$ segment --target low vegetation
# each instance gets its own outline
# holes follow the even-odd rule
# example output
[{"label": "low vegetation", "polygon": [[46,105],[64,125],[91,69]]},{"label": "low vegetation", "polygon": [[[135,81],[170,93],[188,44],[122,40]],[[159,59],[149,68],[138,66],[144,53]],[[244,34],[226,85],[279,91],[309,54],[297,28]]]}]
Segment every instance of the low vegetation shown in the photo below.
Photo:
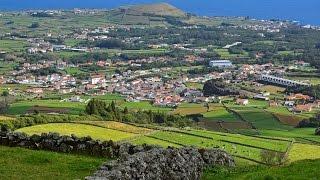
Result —
[{"label": "low vegetation", "polygon": [[104,158],[100,158],[84,156],[76,155],[64,154],[51,152],[30,150],[19,148],[8,147],[0,146],[0,179],[6,180],[7,179],[83,179],[87,176],[91,175],[102,163],[107,160]]}]

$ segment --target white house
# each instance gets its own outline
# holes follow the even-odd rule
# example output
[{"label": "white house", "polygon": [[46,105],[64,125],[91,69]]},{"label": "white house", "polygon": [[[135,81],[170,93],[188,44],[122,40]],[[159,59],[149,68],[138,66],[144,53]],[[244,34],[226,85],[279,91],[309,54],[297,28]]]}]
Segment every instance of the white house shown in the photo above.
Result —
[{"label": "white house", "polygon": [[228,60],[212,60],[211,62],[210,60],[209,66],[214,67],[224,68],[225,67],[230,67],[232,66],[232,62]]}]

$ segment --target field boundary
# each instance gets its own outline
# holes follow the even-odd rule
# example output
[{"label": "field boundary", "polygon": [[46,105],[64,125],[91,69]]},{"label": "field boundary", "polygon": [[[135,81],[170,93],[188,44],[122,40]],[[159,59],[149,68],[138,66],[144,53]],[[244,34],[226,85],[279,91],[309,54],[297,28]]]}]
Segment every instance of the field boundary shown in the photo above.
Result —
[{"label": "field boundary", "polygon": [[[140,135],[145,135],[140,133],[135,132],[131,132],[123,130],[112,128],[105,127],[101,125],[93,124],[86,122],[79,122],[75,121],[71,123],[79,124],[90,125],[103,128],[107,129],[114,130],[122,132],[135,134]],[[108,122],[108,121],[98,121],[99,122]],[[129,124],[123,123],[124,124],[129,125]],[[122,122],[118,122],[116,123],[120,123]],[[155,131],[153,130],[149,129],[152,131]],[[134,126],[132,125],[130,124],[131,126]],[[112,122],[112,121],[109,121],[110,122]],[[115,122],[117,121],[113,121],[114,122]],[[136,125],[135,127],[137,127]],[[142,128],[141,126],[140,128]]]},{"label": "field boundary", "polygon": [[281,151],[279,151],[266,148],[260,147],[255,146],[241,143],[231,141],[225,140],[220,140],[218,141],[234,144],[244,146],[257,149],[270,151],[273,152],[277,152],[284,153]]},{"label": "field boundary", "polygon": [[168,140],[163,139],[156,137],[148,135],[144,135],[147,137],[152,138],[154,139],[163,141],[169,143],[178,145],[183,147],[187,147],[187,145],[175,142]]},{"label": "field boundary", "polygon": [[294,138],[287,148],[285,153],[282,159],[281,160],[281,161],[280,165],[285,164],[288,159],[289,155],[290,152],[295,142]]}]

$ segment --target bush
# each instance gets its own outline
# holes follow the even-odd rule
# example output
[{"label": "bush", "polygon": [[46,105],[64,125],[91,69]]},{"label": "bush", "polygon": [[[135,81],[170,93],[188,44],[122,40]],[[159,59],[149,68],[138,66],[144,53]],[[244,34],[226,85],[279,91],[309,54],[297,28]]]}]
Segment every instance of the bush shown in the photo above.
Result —
[{"label": "bush", "polygon": [[99,121],[103,120],[101,117],[97,116],[91,116],[85,115],[87,116],[69,115],[48,115],[40,114],[38,115],[24,115],[17,118],[17,119],[0,122],[0,128],[6,128],[14,130],[17,129],[25,127],[30,126],[41,124],[54,123],[62,123],[66,122],[83,121]]},{"label": "bush", "polygon": [[262,150],[260,155],[261,159],[262,162],[269,165],[278,165],[282,164],[285,157],[285,153],[281,152],[272,151],[268,150]]}]

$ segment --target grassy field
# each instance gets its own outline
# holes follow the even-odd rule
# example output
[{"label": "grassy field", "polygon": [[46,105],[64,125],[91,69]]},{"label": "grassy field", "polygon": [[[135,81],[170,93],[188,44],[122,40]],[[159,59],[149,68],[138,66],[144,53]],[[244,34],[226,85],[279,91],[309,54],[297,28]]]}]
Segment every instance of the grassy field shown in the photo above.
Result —
[{"label": "grassy field", "polygon": [[284,92],[285,90],[285,88],[275,86],[271,85],[264,85],[260,87],[259,86],[259,90],[263,92],[269,92],[273,94],[278,94],[280,92]]},{"label": "grassy field", "polygon": [[142,136],[143,137],[136,138],[132,140],[131,139],[131,143],[139,145],[145,144],[149,144],[156,145],[163,147],[181,147],[181,146],[177,144],[164,141],[153,138],[152,137]]},{"label": "grassy field", "polygon": [[94,139],[105,140],[110,140],[117,141],[136,136],[134,135],[136,134],[126,132],[109,129],[104,128],[95,126],[82,124],[68,123],[59,123],[55,124],[50,124],[38,125],[24,128],[16,130],[19,132],[23,132],[26,133],[30,135],[34,134],[38,134],[52,132],[56,132],[62,135],[69,135],[73,134],[79,137],[83,137],[90,136]]},{"label": "grassy field", "polygon": [[222,57],[220,58],[228,59],[233,58],[237,58],[242,57],[240,58],[244,57],[248,57],[248,53],[245,52],[241,54],[232,54],[227,50],[229,49],[215,49],[214,51]]},{"label": "grassy field", "polygon": [[141,127],[139,127],[122,123],[111,121],[84,121],[86,122],[81,122],[81,123],[90,125],[94,125],[102,127],[109,129],[113,129],[115,130],[127,132],[137,134],[144,134],[151,133],[153,130]]},{"label": "grassy field", "polygon": [[256,128],[261,129],[289,129],[293,127],[287,126],[281,123],[270,113],[259,108],[247,107],[237,107],[239,108],[233,107],[232,109],[238,113],[244,120],[253,124]]},{"label": "grassy field", "polygon": [[190,131],[180,132],[175,132],[159,131],[148,136],[162,141],[178,145],[194,146],[206,148],[220,148],[225,150],[233,155],[250,158],[259,161],[260,159],[260,154],[262,149],[266,149],[284,152],[287,148],[290,142],[291,141],[283,141],[267,139],[260,138],[241,135],[235,135],[223,133],[219,133],[207,131],[198,130],[194,130]]},{"label": "grassy field", "polygon": [[40,106],[52,108],[64,108],[68,109],[70,114],[78,114],[81,112],[83,112],[86,104],[82,103],[72,102],[62,102],[59,100],[27,100],[23,101],[20,101],[12,104],[9,109],[7,113],[10,114],[25,114],[27,110],[34,106]]},{"label": "grassy field", "polygon": [[206,119],[211,120],[219,120],[227,122],[232,122],[239,121],[233,114],[227,111],[225,107],[221,106],[210,106],[209,112],[203,114]]},{"label": "grassy field", "polygon": [[[313,135],[314,129],[295,129],[290,131],[278,130],[260,130],[261,136],[250,136],[209,131],[201,130],[172,130],[168,131],[162,130],[154,130],[116,122],[94,121],[85,121],[80,124],[72,123],[62,123],[38,125],[19,129],[17,131],[26,133],[30,135],[52,132],[56,132],[65,135],[69,135],[74,134],[80,137],[90,136],[94,139],[105,140],[123,141],[130,142],[134,144],[152,144],[164,147],[173,146],[173,147],[188,146],[193,146],[207,148],[219,148],[224,150],[237,157],[243,158],[248,158],[254,161],[261,161],[260,155],[262,150],[266,150],[282,152],[286,152],[294,137],[298,142],[302,142],[298,139],[306,139],[303,142],[320,142],[320,138]],[[319,150],[320,146],[309,144],[298,144],[293,145],[288,158],[292,162],[304,159],[313,159],[320,158],[320,153],[314,152]],[[274,137],[283,137],[281,138],[272,138]],[[300,155],[302,150],[304,153]]]},{"label": "grassy field", "polygon": [[203,88],[203,84],[199,83],[195,83],[189,82],[184,84],[189,88],[197,89],[202,90]]},{"label": "grassy field", "polygon": [[84,177],[91,175],[100,165],[107,160],[104,158],[99,158],[76,155],[64,154],[60,154],[52,152],[30,150],[19,148],[8,147],[0,146],[0,179],[5,180],[14,179],[18,180],[27,179],[35,179],[33,180],[42,179],[57,179],[61,180],[74,179],[84,179]]},{"label": "grassy field", "polygon": [[289,161],[291,162],[308,159],[312,160],[315,159],[319,159],[320,155],[320,146],[316,145],[304,144],[295,143],[291,149],[289,155]]},{"label": "grassy field", "polygon": [[0,121],[4,121],[13,120],[16,118],[5,116],[1,116],[0,114]]},{"label": "grassy field", "polygon": [[295,129],[285,130],[270,130],[263,129],[265,130],[260,130],[261,135],[266,136],[284,137],[287,138],[294,138],[301,141],[312,141],[319,142],[320,144],[320,137],[315,135],[314,136],[315,128],[293,128]]},{"label": "grassy field", "polygon": [[0,51],[11,52],[18,52],[25,51],[26,49],[27,43],[26,41],[18,40],[0,40]]},{"label": "grassy field", "polygon": [[238,166],[234,168],[220,168],[214,167],[207,170],[202,178],[203,180],[222,179],[228,180],[239,179],[239,180],[250,179],[261,180],[272,179],[316,179],[320,176],[320,172],[317,167],[320,167],[320,159],[316,160],[307,160],[295,162],[289,165],[277,167],[253,166],[248,165],[244,166]]}]

